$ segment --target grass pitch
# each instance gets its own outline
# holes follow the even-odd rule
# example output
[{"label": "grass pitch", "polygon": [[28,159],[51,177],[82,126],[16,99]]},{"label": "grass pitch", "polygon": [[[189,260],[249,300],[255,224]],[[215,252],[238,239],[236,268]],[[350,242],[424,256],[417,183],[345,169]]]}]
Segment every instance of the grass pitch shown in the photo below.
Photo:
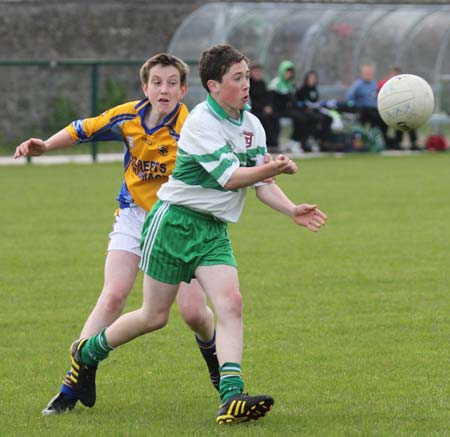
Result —
[{"label": "grass pitch", "polygon": [[[250,190],[241,223],[230,227],[245,304],[245,343],[243,368],[247,391],[254,393],[270,393],[276,398],[273,411],[264,421],[231,427],[218,427],[214,422],[218,401],[193,338],[174,308],[168,327],[123,346],[102,364],[98,375],[98,402],[91,410],[78,405],[74,413],[46,418],[39,413],[56,392],[69,365],[68,349],[97,298],[102,284],[104,255],[121,177],[121,164],[52,166],[0,167],[2,224],[0,260],[1,355],[0,374],[0,431],[4,436],[58,436],[87,435],[110,436],[176,436],[181,435],[304,436],[437,436],[450,435],[449,344],[450,319],[448,310],[450,251],[450,154],[427,154],[407,157],[351,156],[340,159],[301,160],[298,175],[278,177],[278,182],[294,200],[318,203],[330,218],[326,228],[316,235],[295,227],[290,221],[258,203]],[[126,309],[136,308],[141,302],[141,282],[139,278]]]}]

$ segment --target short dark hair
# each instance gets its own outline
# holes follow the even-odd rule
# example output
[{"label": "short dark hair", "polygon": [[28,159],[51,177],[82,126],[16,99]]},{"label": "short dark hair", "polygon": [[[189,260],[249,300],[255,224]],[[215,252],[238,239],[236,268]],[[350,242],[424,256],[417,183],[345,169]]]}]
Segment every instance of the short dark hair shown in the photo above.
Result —
[{"label": "short dark hair", "polygon": [[396,73],[401,74],[402,71],[400,66],[396,65],[391,65],[390,68],[391,71],[395,71]]},{"label": "short dark hair", "polygon": [[180,75],[180,83],[182,86],[186,84],[187,80],[187,76],[189,72],[189,68],[186,63],[177,57],[166,53],[160,53],[153,56],[146,61],[142,66],[140,70],[140,76],[142,83],[148,84],[147,83],[149,79],[150,70],[157,65],[168,66],[173,66],[179,71]]},{"label": "short dark hair", "polygon": [[230,45],[226,44],[219,44],[206,49],[202,54],[199,64],[199,73],[202,85],[209,94],[209,90],[207,83],[210,80],[214,80],[221,83],[223,77],[229,70],[231,66],[244,60],[249,63],[247,57]]},{"label": "short dark hair", "polygon": [[252,62],[250,66],[251,69],[264,69],[264,67],[262,63],[256,62]]}]

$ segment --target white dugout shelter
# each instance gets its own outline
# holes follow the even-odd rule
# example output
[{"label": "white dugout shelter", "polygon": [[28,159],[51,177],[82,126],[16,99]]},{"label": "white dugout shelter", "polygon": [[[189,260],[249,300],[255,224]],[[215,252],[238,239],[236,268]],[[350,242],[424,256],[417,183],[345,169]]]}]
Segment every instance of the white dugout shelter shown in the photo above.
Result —
[{"label": "white dugout shelter", "polygon": [[[341,98],[358,73],[358,67],[362,62],[371,61],[377,65],[377,79],[381,79],[392,65],[399,65],[404,72],[420,75],[432,84],[436,97],[436,112],[450,112],[450,5],[432,5],[304,4],[278,3],[211,3],[200,8],[185,19],[176,31],[169,47],[169,52],[191,61],[197,61],[205,48],[218,43],[230,43],[242,51],[254,62],[264,64],[266,79],[271,79],[276,74],[279,63],[286,58],[293,61],[296,66],[298,83],[302,82],[304,74],[311,69],[317,70],[319,76],[322,98]],[[204,94],[198,79],[195,64],[192,68],[189,105],[193,104],[202,99]]]}]

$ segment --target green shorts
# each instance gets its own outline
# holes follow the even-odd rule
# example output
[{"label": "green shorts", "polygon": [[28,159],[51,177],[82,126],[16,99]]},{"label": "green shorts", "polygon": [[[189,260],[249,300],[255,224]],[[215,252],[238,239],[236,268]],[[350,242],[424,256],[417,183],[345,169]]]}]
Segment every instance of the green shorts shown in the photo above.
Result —
[{"label": "green shorts", "polygon": [[230,241],[228,240],[227,223],[217,220],[214,216],[198,212],[182,206],[170,204],[166,202],[157,201],[144,223],[141,243],[142,255],[140,265],[140,269],[153,278],[164,283],[175,284],[182,282],[190,282],[195,275],[195,271],[199,266],[220,265],[228,265],[237,267]]}]

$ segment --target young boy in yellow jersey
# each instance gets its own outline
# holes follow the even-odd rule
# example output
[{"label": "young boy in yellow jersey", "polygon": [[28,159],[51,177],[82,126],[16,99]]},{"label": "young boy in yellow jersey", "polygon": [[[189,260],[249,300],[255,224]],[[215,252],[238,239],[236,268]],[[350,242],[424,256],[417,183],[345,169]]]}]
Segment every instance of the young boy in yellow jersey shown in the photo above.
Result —
[{"label": "young boy in yellow jersey", "polygon": [[[180,102],[187,90],[188,67],[182,60],[167,54],[158,54],[147,60],[140,69],[140,76],[145,99],[123,104],[108,110],[96,117],[75,121],[45,141],[32,137],[17,147],[14,158],[25,156],[39,156],[49,151],[69,147],[75,144],[93,141],[122,141],[124,145],[124,180],[117,198],[119,205],[109,243],[105,264],[103,289],[95,307],[89,316],[80,334],[80,338],[86,338],[99,333],[103,328],[112,324],[120,315],[135,281],[141,256],[140,242],[143,224],[147,213],[156,201],[156,193],[172,172],[175,164],[179,134],[188,113],[186,106]],[[180,284],[177,302],[182,316],[194,333],[201,352],[207,363],[212,383],[218,389],[220,375],[215,349],[214,315],[206,303],[206,297],[196,281]],[[78,400],[90,408],[95,402],[95,395],[85,396],[75,390],[79,370],[73,365],[64,380],[60,391],[42,412],[44,416],[72,410]],[[85,369],[91,379],[95,379],[96,367],[91,365]]]}]

